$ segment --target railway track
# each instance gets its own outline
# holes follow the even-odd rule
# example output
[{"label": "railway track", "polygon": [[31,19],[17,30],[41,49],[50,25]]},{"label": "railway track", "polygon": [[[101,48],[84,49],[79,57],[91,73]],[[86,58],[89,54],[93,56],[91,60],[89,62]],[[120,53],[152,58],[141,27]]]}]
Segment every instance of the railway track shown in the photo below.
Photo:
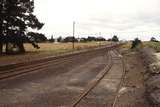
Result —
[{"label": "railway track", "polygon": [[[108,52],[108,60],[109,60],[107,65],[104,69],[104,70],[99,73],[95,78],[96,79],[94,79],[90,82],[89,83],[87,86],[79,96],[73,101],[69,107],[79,107],[78,104],[80,104],[81,101],[86,97],[87,97],[88,94],[95,89],[95,87],[99,86],[98,85],[105,76],[106,75],[107,75],[109,71],[110,71],[113,66],[114,62],[113,60],[115,60],[120,59],[122,64],[122,67],[123,71],[122,76],[120,80],[120,82],[115,93],[116,93],[115,98],[114,96],[113,102],[111,106],[111,107],[115,107],[118,99],[119,94],[119,90],[120,90],[123,84],[126,73],[125,67],[125,63],[123,57],[116,51],[110,51],[112,52]],[[117,57],[113,56],[116,55],[119,57]],[[114,52],[114,55],[113,54]]]},{"label": "railway track", "polygon": [[86,53],[83,55],[80,54],[67,57],[55,59],[53,60],[49,60],[47,61],[34,64],[30,64],[26,66],[22,66],[7,70],[4,70],[0,72],[0,81],[8,79],[13,78],[27,74],[35,72],[39,72],[37,71],[42,70],[40,71],[44,70],[44,72],[46,68],[54,68],[58,66],[67,64],[68,63],[72,63],[73,61],[80,60],[82,57],[82,55],[85,60],[86,58],[94,56],[95,52],[94,51],[92,52]]},{"label": "railway track", "polygon": [[[32,64],[36,65],[35,64],[43,63],[51,61],[55,61],[63,59],[72,57],[87,53],[88,53],[99,50],[100,49],[90,49],[92,50],[85,51],[85,50],[78,53],[74,52],[76,53],[72,53],[61,55],[60,55],[56,57],[53,56],[40,59],[26,62],[18,63],[14,63],[6,65],[4,65],[0,66],[0,72],[12,69],[16,68],[23,67],[30,65],[34,65]],[[106,47],[102,47],[102,49],[104,48]]]},{"label": "railway track", "polygon": [[0,70],[0,81],[1,81],[14,78],[24,75],[35,72],[38,72],[39,70],[43,71],[42,70],[46,71],[44,70],[47,68],[53,67],[52,68],[56,67],[60,65],[65,65],[63,64],[71,63],[75,60],[78,60],[82,58],[83,55],[84,57],[83,56],[84,60],[86,56],[87,59],[88,56],[91,57],[96,53],[98,53],[96,52],[102,53],[107,50],[109,50],[117,47],[114,45],[110,46],[109,46],[96,49],[91,50],[78,53],[71,54],[59,57],[55,58],[57,57],[42,59],[43,60],[37,60],[35,61],[22,63],[14,64],[8,67],[5,68],[7,69],[4,69],[5,67],[1,69]]},{"label": "railway track", "polygon": [[120,83],[116,91],[116,95],[114,99],[114,101],[112,105],[112,107],[116,107],[117,101],[119,96],[119,92],[123,85],[125,79],[126,73],[125,62],[123,58],[121,59],[122,63],[123,67],[122,65],[123,72],[122,77],[120,81]]},{"label": "railway track", "polygon": [[[118,47],[107,47],[103,48],[86,52],[79,53],[71,55],[64,56],[57,58],[46,59],[42,61],[30,62],[26,64],[19,64],[22,66],[17,65],[6,69],[0,70],[0,82],[10,82],[10,80],[11,78],[11,82],[15,80],[15,84],[17,80],[21,80],[21,78],[18,78],[22,76],[22,80],[25,75],[27,78],[31,76],[31,79],[37,76],[38,78],[44,77],[50,78],[50,74],[59,75],[60,77],[60,73],[63,73],[67,71],[68,70],[62,70],[60,69],[65,69],[64,67],[68,66],[70,70],[71,67],[72,69],[72,65],[77,66],[73,64],[75,64],[80,65],[86,61],[90,60],[93,58],[97,59],[95,61],[102,61],[100,66],[99,65],[95,65],[99,67],[99,68],[102,67],[100,70],[103,70],[100,73],[98,69],[95,73],[97,74],[93,74],[92,78],[89,77],[91,79],[87,80],[83,80],[86,81],[82,87],[84,87],[84,90],[81,90],[77,92],[78,93],[72,96],[71,94],[70,95],[67,93],[71,90],[69,89],[67,90],[68,92],[66,92],[66,96],[70,96],[71,96],[71,98],[69,102],[63,105],[69,105],[69,107],[78,107],[76,106],[81,105],[82,100],[85,100],[86,96],[90,95],[93,90],[95,90],[95,87],[99,87],[97,85],[101,83],[104,79],[104,78],[112,68],[113,66],[113,64],[115,64],[113,60],[116,60],[120,58],[116,58],[114,57],[119,55],[118,54],[116,51],[113,51]],[[71,84],[66,84],[69,88],[73,86],[78,87],[82,85],[77,85],[83,83],[80,78],[80,82],[78,82],[75,84],[71,82]],[[113,100],[113,103],[115,106],[118,98],[118,91],[120,88],[117,87],[117,91],[115,92],[117,96],[115,96],[115,100]],[[79,77],[79,75],[75,73],[77,75],[73,75],[73,77],[76,76],[75,78]],[[88,73],[88,76],[92,75],[91,71],[87,70],[91,73]],[[88,79],[88,77],[86,77],[83,79]],[[106,63],[107,65],[105,68],[104,67],[105,65]],[[63,97],[59,99],[59,100],[64,98]],[[87,67],[90,65],[88,64],[86,67]],[[102,57],[102,60],[97,60],[100,59],[101,59]],[[5,81],[5,80],[9,80],[9,81]],[[95,70],[96,68],[92,69]],[[29,81],[26,79],[25,79],[25,80]],[[120,87],[122,85],[118,86]],[[58,94],[61,95],[61,93]],[[98,64],[100,63],[95,63]],[[79,72],[81,71],[80,69]],[[66,79],[67,80],[68,76]],[[80,106],[83,107],[85,106]],[[101,69],[103,69],[104,68],[104,70]],[[53,74],[52,72],[53,70]]]},{"label": "railway track", "polygon": [[3,70],[4,71],[20,67],[21,65],[21,67],[31,65],[35,64],[33,65],[46,62],[59,60],[62,59],[71,57],[83,54],[92,52],[96,51],[97,52],[99,50],[105,49],[107,50],[111,50],[111,49],[119,47],[121,44],[110,44],[112,45],[104,46],[99,48],[95,48],[87,50],[84,50],[77,52],[70,53],[62,55],[56,56],[56,57],[54,56],[43,58],[36,60],[30,61],[19,63],[13,63],[6,65],[0,65],[0,74]]}]

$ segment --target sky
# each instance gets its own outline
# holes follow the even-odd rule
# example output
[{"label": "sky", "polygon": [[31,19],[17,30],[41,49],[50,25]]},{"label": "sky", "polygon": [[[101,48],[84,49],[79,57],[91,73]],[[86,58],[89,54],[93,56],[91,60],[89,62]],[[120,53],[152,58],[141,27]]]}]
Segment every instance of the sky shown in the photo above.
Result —
[{"label": "sky", "polygon": [[73,21],[75,21],[75,36],[78,37],[86,37],[86,35],[95,36],[102,36],[106,38],[109,38],[116,34],[120,39],[130,40],[133,39],[137,37],[144,40],[148,40],[153,36],[160,40],[160,0],[35,0],[35,9],[34,14],[36,14],[38,18],[41,22],[45,23],[44,27],[39,31],[43,33],[48,37],[49,39],[52,34],[54,37],[63,36],[71,36],[73,33]]}]

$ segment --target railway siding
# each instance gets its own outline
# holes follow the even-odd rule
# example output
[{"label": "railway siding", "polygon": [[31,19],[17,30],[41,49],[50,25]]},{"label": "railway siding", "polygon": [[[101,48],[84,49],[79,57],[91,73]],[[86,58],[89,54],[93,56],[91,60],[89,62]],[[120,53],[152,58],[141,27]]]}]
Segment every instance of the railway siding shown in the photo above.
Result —
[{"label": "railway siding", "polygon": [[118,51],[112,50],[114,51],[109,51],[110,60],[109,61],[108,66],[96,76],[96,78],[91,81],[82,93],[72,105],[68,107],[98,107],[96,106],[103,107],[114,107],[114,104],[115,106],[117,99],[119,89],[120,91],[121,85],[123,83],[123,79],[125,75],[124,72],[125,72],[124,67],[125,67],[124,64],[122,56],[118,53],[116,52]]},{"label": "railway siding", "polygon": [[0,65],[0,72],[4,71],[2,70],[7,70],[16,68],[20,66],[24,66],[31,65],[37,63],[38,63],[54,60],[64,58],[78,55],[87,53],[95,51],[98,51],[104,49],[109,50],[116,47],[118,47],[122,44],[110,44],[110,45],[99,47],[98,48],[86,49],[78,51],[71,52],[69,53],[61,54],[57,56],[50,56],[34,60],[24,62],[14,63],[4,64]]},{"label": "railway siding", "polygon": [[[66,61],[71,60],[70,62],[62,63],[65,62],[63,58],[60,61],[61,63],[54,66],[54,61],[47,67],[35,70],[32,72],[25,75],[21,75],[18,77],[10,79],[7,79],[3,81],[0,81],[0,96],[2,96],[0,99],[0,107],[2,106],[13,107],[18,107],[16,106],[25,107],[27,106],[32,107],[45,107],[43,106],[51,107],[55,106],[56,107],[70,105],[74,98],[81,93],[81,92],[91,80],[95,78],[98,73],[103,69],[108,62],[108,58],[106,54],[108,50],[104,48],[96,51],[89,52],[85,54],[76,55],[75,57],[69,57]],[[20,70],[21,73],[24,70]],[[18,72],[19,72],[18,70],[14,70]],[[28,66],[24,66],[25,68]],[[16,68],[14,69],[18,69],[20,68]]]},{"label": "railway siding", "polygon": [[[118,52],[116,47],[109,47],[107,48],[103,48],[93,51],[87,52],[82,54],[74,55],[70,57],[60,58],[61,59],[47,61],[43,63],[38,63],[31,65],[18,67],[13,69],[14,73],[20,73],[26,71],[27,74],[21,75],[17,77],[0,81],[0,96],[2,96],[0,99],[0,106],[15,107],[19,106],[22,107],[45,107],[43,106],[52,107],[125,107],[129,106],[134,107],[140,107],[144,105],[144,107],[150,107],[144,104],[145,100],[144,100],[143,96],[144,92],[143,87],[143,78],[140,73],[143,69],[140,59],[136,55],[131,53],[131,56],[123,56]],[[8,75],[7,70],[3,70],[7,73],[1,73],[1,75]],[[33,69],[33,72],[28,72]],[[140,72],[137,71],[140,70]]]}]

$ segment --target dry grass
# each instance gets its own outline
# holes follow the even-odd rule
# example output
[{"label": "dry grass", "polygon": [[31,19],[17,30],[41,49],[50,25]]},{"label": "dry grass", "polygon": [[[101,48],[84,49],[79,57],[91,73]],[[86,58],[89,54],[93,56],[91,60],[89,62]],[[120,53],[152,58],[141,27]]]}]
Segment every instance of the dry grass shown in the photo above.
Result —
[{"label": "dry grass", "polygon": [[130,49],[132,45],[132,42],[127,42],[129,43],[125,43],[125,44],[121,46],[121,48],[128,49]]},{"label": "dry grass", "polygon": [[[140,49],[145,47],[149,47],[153,49],[157,52],[160,52],[160,42],[153,42],[149,41],[145,41],[137,48]],[[123,49],[130,49],[132,45],[132,42],[129,42],[123,45],[122,46]]]},{"label": "dry grass", "polygon": [[[68,51],[72,51],[73,50],[72,47],[72,43],[41,43],[39,44],[40,48],[41,49],[37,49],[33,48],[34,47],[30,44],[25,44],[25,47],[26,51],[33,52],[51,52],[56,53]],[[75,50],[77,50],[89,48],[98,47],[96,46],[107,44],[107,42],[89,42],[87,43],[75,43]]]},{"label": "dry grass", "polygon": [[[41,43],[39,44],[40,48],[41,49],[36,49],[30,44],[26,44],[24,45],[27,52],[25,54],[21,55],[12,55],[6,56],[8,55],[2,56],[0,56],[0,65],[2,65],[8,63],[12,63],[25,61],[29,61],[34,59],[38,59],[44,57],[50,56],[54,56],[65,53],[73,51],[72,47],[72,43]],[[92,48],[102,45],[105,45],[109,43],[110,42],[90,42],[86,43],[75,43],[75,49],[74,51],[85,49]]]},{"label": "dry grass", "polygon": [[155,51],[160,52],[160,42],[143,42],[143,46],[145,47],[149,47],[154,49]]}]

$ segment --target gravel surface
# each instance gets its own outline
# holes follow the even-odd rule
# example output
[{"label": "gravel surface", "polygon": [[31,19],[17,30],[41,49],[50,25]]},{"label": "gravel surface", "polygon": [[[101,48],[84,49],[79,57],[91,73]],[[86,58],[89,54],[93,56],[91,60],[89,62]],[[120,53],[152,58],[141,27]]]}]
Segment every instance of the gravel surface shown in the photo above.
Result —
[{"label": "gravel surface", "polygon": [[[0,107],[69,107],[73,102],[85,89],[92,80],[105,68],[108,63],[107,51],[103,49],[91,54],[83,54],[80,58],[76,58],[71,62],[49,67],[44,70],[39,70],[38,72],[32,73],[17,78],[9,79],[11,80],[0,81]],[[118,107],[149,107],[145,100],[144,95],[145,88],[144,87],[143,75],[141,73],[144,69],[144,68],[140,61],[139,57],[134,54],[130,54],[132,55],[125,57],[127,66],[127,70],[128,72],[123,86],[119,92],[120,96],[116,105]],[[121,55],[115,52],[111,51],[112,57],[114,57],[113,61],[114,63],[111,69],[108,73],[92,91],[78,104],[78,107],[112,107],[113,102],[116,95],[116,91],[121,79],[123,71],[122,66],[121,59]]]},{"label": "gravel surface", "polygon": [[126,68],[127,73],[123,84],[119,92],[119,96],[118,101],[116,107],[151,107],[146,99],[145,91],[146,91],[145,83],[144,78],[145,67],[144,67],[141,59],[139,55],[135,52],[131,53],[127,55],[124,55],[125,60]]},{"label": "gravel surface", "polygon": [[122,66],[121,60],[119,58],[118,60],[114,60],[114,62],[116,62],[112,67],[108,73],[92,91],[85,97],[77,107],[112,107],[113,102],[116,95],[117,87],[119,86],[123,71]]},{"label": "gravel surface", "polygon": [[[149,52],[145,51],[144,50],[144,48],[141,54],[142,58],[143,58],[144,64],[147,69],[145,73],[146,77],[145,86],[146,84],[146,92],[147,98],[150,103],[153,107],[160,107],[160,54],[150,49],[145,49],[145,50],[149,50]],[[149,55],[146,55],[147,54]]]},{"label": "gravel surface", "polygon": [[57,67],[52,66],[48,68],[44,71],[39,70],[39,72],[31,74],[26,75],[21,77],[5,81],[1,81],[0,84],[0,107],[58,107],[70,105],[70,104],[76,96],[77,97],[89,82],[104,68],[107,63],[106,50],[102,50],[102,51],[96,53],[91,55],[92,54],[82,55],[80,60],[75,58],[71,63],[63,64],[56,66]]}]

